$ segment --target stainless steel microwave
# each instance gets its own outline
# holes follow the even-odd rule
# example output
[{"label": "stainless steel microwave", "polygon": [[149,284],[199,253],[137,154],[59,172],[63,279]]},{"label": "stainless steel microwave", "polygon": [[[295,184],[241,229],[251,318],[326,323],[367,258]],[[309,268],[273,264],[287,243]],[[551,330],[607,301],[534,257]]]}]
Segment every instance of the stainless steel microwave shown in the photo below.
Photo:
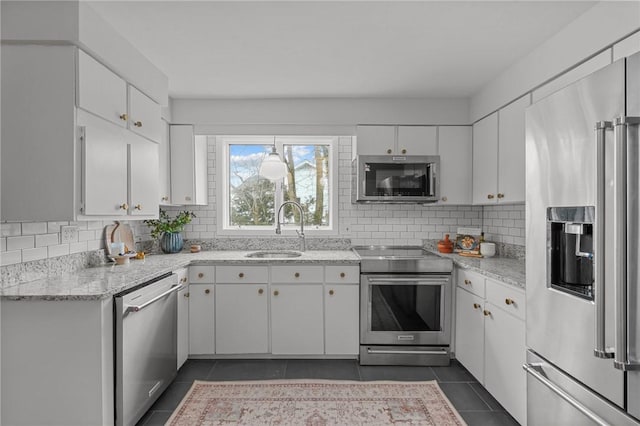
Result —
[{"label": "stainless steel microwave", "polygon": [[440,157],[436,156],[358,155],[353,162],[353,177],[352,202],[420,203],[436,202],[439,198],[439,175]]}]

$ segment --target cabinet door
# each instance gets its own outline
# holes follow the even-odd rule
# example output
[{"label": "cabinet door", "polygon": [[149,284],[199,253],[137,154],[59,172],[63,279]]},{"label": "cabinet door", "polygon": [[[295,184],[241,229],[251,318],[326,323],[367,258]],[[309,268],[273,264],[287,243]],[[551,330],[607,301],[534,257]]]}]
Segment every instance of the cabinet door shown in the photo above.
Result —
[{"label": "cabinet door", "polygon": [[438,130],[439,138],[438,143],[438,147],[440,158],[440,190],[441,198],[439,204],[471,204],[472,200],[472,153],[471,130],[471,126],[441,126]]},{"label": "cabinet door", "polygon": [[77,106],[122,127],[127,127],[127,85],[125,81],[81,50],[78,50],[78,68],[76,100]]},{"label": "cabinet door", "polygon": [[189,287],[187,282],[180,291],[179,289],[177,296],[177,368],[179,369],[186,361],[188,357],[189,349]]},{"label": "cabinet door", "polygon": [[396,137],[396,126],[357,126],[357,144],[356,155],[378,155],[397,154],[394,152]]},{"label": "cabinet door", "polygon": [[162,129],[161,110],[160,106],[144,94],[134,87],[129,85],[129,129],[136,133],[157,143],[161,138]]},{"label": "cabinet door", "polygon": [[189,311],[189,353],[195,355],[208,354],[206,355],[215,354],[215,327],[215,315],[214,284],[190,284]]},{"label": "cabinet door", "polygon": [[127,172],[127,144],[125,138],[124,130],[106,121],[88,116],[84,117],[81,129],[82,155],[82,189],[83,215],[90,215],[124,216],[128,213],[127,189],[128,183]]},{"label": "cabinet door", "polygon": [[484,380],[484,330],[483,299],[468,292],[460,288],[456,288],[456,321],[455,354],[456,358],[482,384]]},{"label": "cabinet door", "polygon": [[268,289],[266,284],[216,284],[216,354],[261,354],[268,353],[269,332],[268,327]]},{"label": "cabinet door", "polygon": [[485,363],[484,386],[520,424],[526,424],[526,374],[522,367],[526,362],[525,333],[525,322],[510,315],[491,303],[487,303],[485,310],[491,313],[485,319]]},{"label": "cabinet door", "polygon": [[359,351],[359,285],[326,285],[324,290],[325,292],[325,353],[333,355],[356,355]]},{"label": "cabinet door", "polygon": [[525,95],[499,111],[498,144],[498,192],[497,196],[498,202],[524,202],[525,192],[525,108],[530,105],[530,95]]},{"label": "cabinet door", "polygon": [[194,136],[193,126],[189,125],[170,125],[170,132],[171,173],[171,184],[172,202],[176,204],[192,204],[195,200],[195,175],[193,161],[195,153]]},{"label": "cabinet door", "polygon": [[158,201],[160,205],[171,205],[171,199],[170,160],[169,129],[169,124],[163,120],[162,123],[162,130],[161,139],[158,147],[159,149],[159,179],[160,185],[159,195],[160,199]]},{"label": "cabinet door", "polygon": [[208,205],[208,163],[207,136],[201,135],[196,135],[194,138],[194,157],[193,161],[194,167],[194,183],[195,187],[193,191],[195,197],[193,202],[190,204],[199,205]]},{"label": "cabinet door", "polygon": [[310,354],[324,354],[323,333],[323,286],[318,284],[272,284],[271,299],[271,320],[272,354],[291,354],[295,355]]},{"label": "cabinet door", "polygon": [[397,150],[393,153],[411,155],[438,155],[437,129],[435,126],[398,126]]},{"label": "cabinet door", "polygon": [[473,204],[494,204],[497,200],[497,181],[498,171],[497,167],[498,133],[498,125],[497,112],[475,123],[473,129]]},{"label": "cabinet door", "polygon": [[158,144],[131,133],[128,135],[129,143],[129,214],[133,216],[144,216],[157,217],[158,212],[159,186],[159,153]]}]

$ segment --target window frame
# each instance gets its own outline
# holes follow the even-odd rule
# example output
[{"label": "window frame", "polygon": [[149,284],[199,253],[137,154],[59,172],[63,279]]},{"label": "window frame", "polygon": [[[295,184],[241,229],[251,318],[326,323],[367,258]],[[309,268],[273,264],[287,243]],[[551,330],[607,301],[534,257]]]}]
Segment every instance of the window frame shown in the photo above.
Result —
[{"label": "window frame", "polygon": [[[339,148],[339,136],[284,136],[252,135],[246,136],[230,135],[226,136],[216,136],[216,195],[217,235],[226,236],[264,236],[275,235],[276,224],[269,226],[230,226],[230,205],[229,164],[227,160],[229,156],[229,145],[251,144],[266,145],[273,145],[275,140],[276,150],[282,159],[284,151],[284,145],[327,145],[329,150],[328,199],[330,203],[329,210],[329,225],[320,228],[315,225],[305,225],[305,235],[312,236],[339,236],[338,214],[339,190],[338,186],[339,182],[338,176],[339,162],[338,154]],[[285,177],[275,182],[275,209],[276,213],[284,200],[283,188]],[[296,236],[296,230],[300,230],[300,223],[287,223],[282,225],[282,236]]]}]

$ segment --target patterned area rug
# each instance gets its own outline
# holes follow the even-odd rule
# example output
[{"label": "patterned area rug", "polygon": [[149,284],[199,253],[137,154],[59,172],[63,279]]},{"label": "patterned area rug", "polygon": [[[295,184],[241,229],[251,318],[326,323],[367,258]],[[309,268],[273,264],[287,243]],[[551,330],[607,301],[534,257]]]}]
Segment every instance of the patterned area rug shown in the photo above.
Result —
[{"label": "patterned area rug", "polygon": [[419,382],[402,382],[380,381],[371,382],[312,380],[266,380],[264,381],[216,382],[195,381],[166,424],[171,426],[216,425],[289,425],[293,426],[356,425],[466,425],[443,393],[435,381]]}]

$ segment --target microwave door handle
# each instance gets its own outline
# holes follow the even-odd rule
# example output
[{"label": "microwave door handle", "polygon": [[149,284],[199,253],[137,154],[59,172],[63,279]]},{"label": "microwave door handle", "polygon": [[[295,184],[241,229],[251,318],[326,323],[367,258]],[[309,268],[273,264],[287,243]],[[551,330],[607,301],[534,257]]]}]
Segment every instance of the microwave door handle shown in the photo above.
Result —
[{"label": "microwave door handle", "polygon": [[[616,209],[614,241],[615,247],[615,268],[614,272],[616,317],[615,324],[615,348],[614,367],[623,371],[632,370],[640,370],[640,362],[630,359],[630,339],[633,347],[637,344],[634,337],[629,334],[629,316],[628,295],[629,271],[632,274],[632,282],[637,283],[633,278],[637,278],[638,269],[633,260],[628,258],[629,254],[638,255],[632,250],[628,250],[627,231],[635,232],[634,237],[638,237],[638,218],[629,214],[638,214],[636,197],[629,198],[629,195],[637,194],[639,189],[637,183],[633,178],[638,172],[638,150],[637,141],[628,145],[627,138],[629,128],[633,126],[637,128],[640,123],[640,117],[620,117],[615,120],[614,127],[615,163],[614,205]],[[626,222],[631,217],[632,223]],[[637,315],[632,308],[632,315]],[[627,270],[630,265],[632,270]]]},{"label": "microwave door handle", "polygon": [[596,159],[596,203],[595,226],[595,251],[594,255],[595,271],[594,289],[595,299],[595,342],[594,355],[599,358],[613,358],[613,351],[606,349],[605,332],[605,278],[604,267],[605,237],[605,144],[607,131],[613,129],[613,123],[608,121],[597,122],[595,127],[596,137],[596,148],[597,152]]}]

